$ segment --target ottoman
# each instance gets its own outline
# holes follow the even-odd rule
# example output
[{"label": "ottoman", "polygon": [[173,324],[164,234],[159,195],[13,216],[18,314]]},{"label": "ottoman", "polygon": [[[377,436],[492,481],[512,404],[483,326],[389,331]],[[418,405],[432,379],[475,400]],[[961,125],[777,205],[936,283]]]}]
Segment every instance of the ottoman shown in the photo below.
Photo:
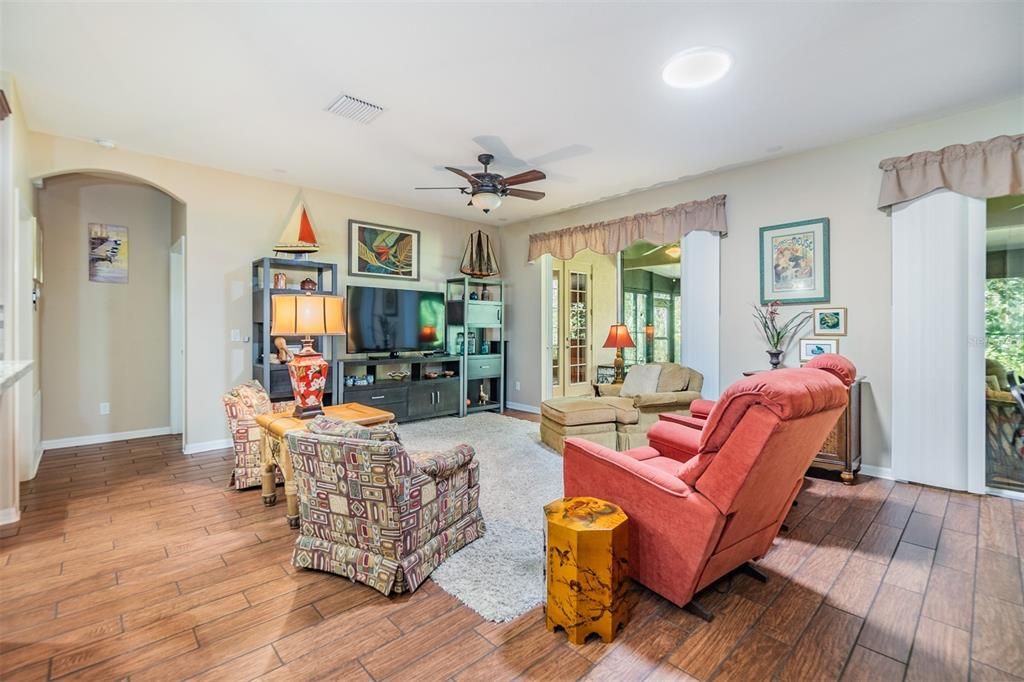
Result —
[{"label": "ottoman", "polygon": [[616,412],[613,407],[595,399],[580,397],[554,398],[543,402],[541,406],[542,419],[540,428],[542,441],[561,455],[565,438],[576,436],[615,450],[616,444]]}]

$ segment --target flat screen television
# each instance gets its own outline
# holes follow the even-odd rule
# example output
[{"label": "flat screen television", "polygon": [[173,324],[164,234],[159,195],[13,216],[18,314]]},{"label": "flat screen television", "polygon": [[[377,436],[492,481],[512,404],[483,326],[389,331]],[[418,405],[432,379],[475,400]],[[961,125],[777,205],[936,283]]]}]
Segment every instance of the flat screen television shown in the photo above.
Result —
[{"label": "flat screen television", "polygon": [[406,351],[436,351],[444,348],[445,323],[445,303],[443,293],[402,289],[355,286],[348,286],[346,299],[347,311],[347,349],[349,353]]}]

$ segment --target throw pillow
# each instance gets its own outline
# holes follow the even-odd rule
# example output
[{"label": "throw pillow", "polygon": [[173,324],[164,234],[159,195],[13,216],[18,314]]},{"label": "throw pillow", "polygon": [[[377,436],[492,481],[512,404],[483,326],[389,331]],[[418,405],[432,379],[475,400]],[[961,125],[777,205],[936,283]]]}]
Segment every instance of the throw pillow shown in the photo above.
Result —
[{"label": "throw pillow", "polygon": [[318,415],[308,424],[307,429],[313,433],[330,435],[357,440],[392,441],[401,443],[396,424],[392,423],[381,424],[372,426],[366,426],[322,415]]},{"label": "throw pillow", "polygon": [[661,363],[662,370],[659,379],[657,392],[679,392],[687,389],[689,381],[689,376],[690,370],[675,363]]},{"label": "throw pillow", "polygon": [[625,397],[630,397],[642,394],[657,392],[658,383],[662,369],[661,365],[655,364],[635,365],[631,367],[624,380],[620,396]]}]

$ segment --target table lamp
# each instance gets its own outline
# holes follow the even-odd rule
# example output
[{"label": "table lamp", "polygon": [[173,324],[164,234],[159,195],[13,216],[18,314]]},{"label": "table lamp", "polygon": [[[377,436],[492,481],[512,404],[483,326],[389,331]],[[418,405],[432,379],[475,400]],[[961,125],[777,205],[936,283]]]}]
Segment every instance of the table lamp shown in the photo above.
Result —
[{"label": "table lamp", "polygon": [[287,365],[296,403],[293,416],[302,419],[307,419],[323,413],[322,402],[329,366],[321,354],[313,348],[313,336],[337,336],[346,334],[344,306],[344,297],[307,294],[296,295],[272,295],[272,335],[294,336],[303,335],[302,348]]},{"label": "table lamp", "polygon": [[615,378],[614,383],[622,383],[623,379],[623,374],[624,362],[621,351],[622,348],[634,348],[635,344],[630,335],[627,327],[623,324],[615,324],[610,327],[608,335],[603,345],[604,348],[616,348],[616,357],[614,362],[615,372]]}]

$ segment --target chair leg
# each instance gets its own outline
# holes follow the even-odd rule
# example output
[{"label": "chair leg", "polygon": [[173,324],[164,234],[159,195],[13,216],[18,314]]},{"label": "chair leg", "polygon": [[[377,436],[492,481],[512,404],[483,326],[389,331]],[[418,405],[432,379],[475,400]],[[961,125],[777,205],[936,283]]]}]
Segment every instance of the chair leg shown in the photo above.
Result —
[{"label": "chair leg", "polygon": [[789,532],[789,528],[787,524],[783,523],[782,525],[781,523],[781,531],[785,532]]},{"label": "chair leg", "polygon": [[739,567],[739,570],[762,583],[768,583],[768,576],[758,568],[749,562],[747,562]]},{"label": "chair leg", "polygon": [[683,607],[684,610],[702,619],[707,622],[713,621],[714,615],[695,599],[693,599]]}]

